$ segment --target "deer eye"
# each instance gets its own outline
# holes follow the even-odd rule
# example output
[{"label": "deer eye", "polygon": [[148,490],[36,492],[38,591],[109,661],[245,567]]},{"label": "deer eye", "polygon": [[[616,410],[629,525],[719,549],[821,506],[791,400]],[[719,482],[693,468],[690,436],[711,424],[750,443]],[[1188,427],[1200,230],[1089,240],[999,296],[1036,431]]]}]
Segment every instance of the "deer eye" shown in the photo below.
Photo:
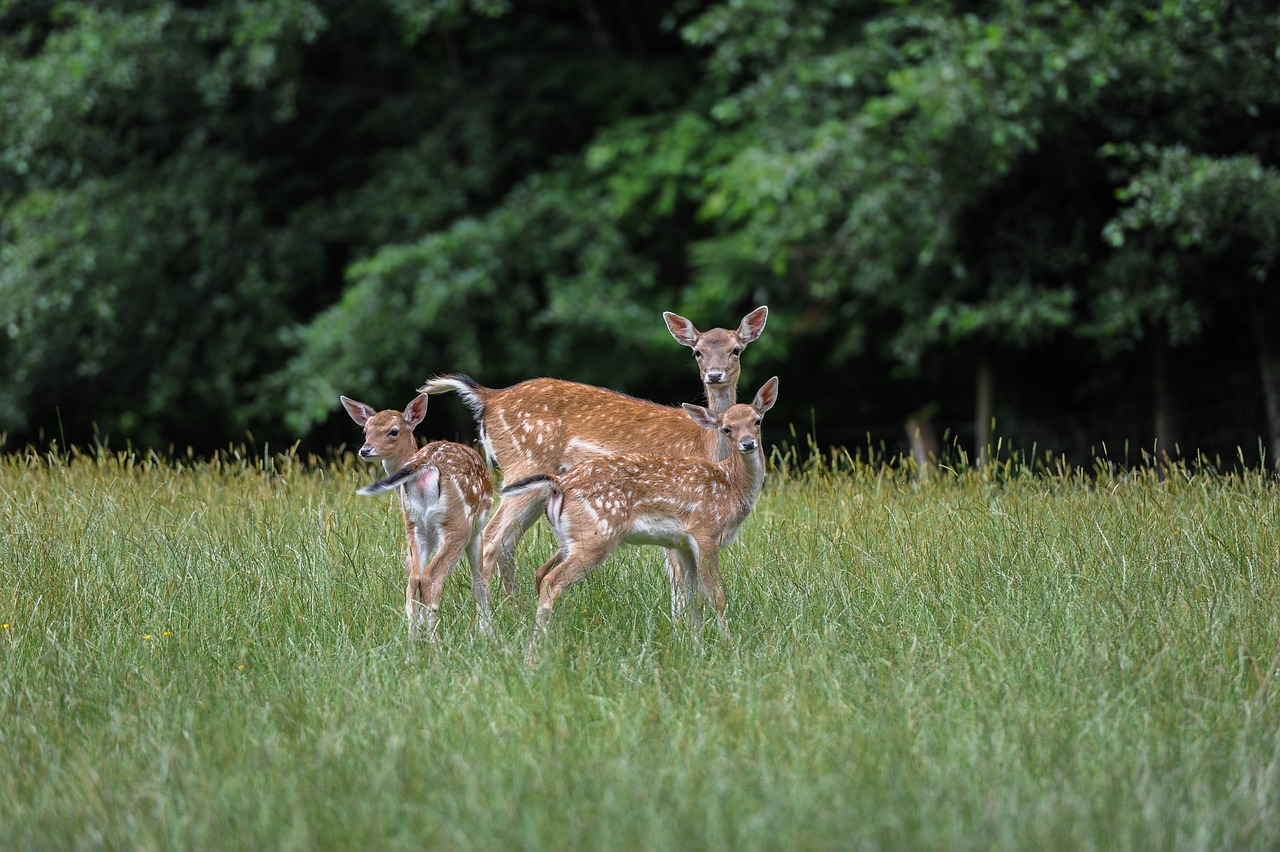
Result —
[{"label": "deer eye", "polygon": [[731,434],[731,429],[728,427],[722,427],[721,431],[726,435]]},{"label": "deer eye", "polygon": [[704,357],[702,351],[698,349],[694,349],[693,352],[696,358],[700,358]]},{"label": "deer eye", "polygon": [[391,438],[398,437],[400,431],[398,427],[394,427],[389,430],[389,434]]},{"label": "deer eye", "polygon": [[754,426],[758,426],[757,427],[761,425],[762,421],[760,418],[756,418],[754,422]]},{"label": "deer eye", "polygon": [[734,347],[731,352],[732,356],[736,357],[740,355],[741,347]]}]

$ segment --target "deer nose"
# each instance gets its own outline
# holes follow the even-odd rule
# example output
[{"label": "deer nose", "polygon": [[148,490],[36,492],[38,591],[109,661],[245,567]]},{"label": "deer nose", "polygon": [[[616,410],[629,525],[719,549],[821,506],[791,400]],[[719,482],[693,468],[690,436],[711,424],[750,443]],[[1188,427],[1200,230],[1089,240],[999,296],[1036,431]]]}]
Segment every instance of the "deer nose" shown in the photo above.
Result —
[{"label": "deer nose", "polygon": [[742,440],[739,444],[740,450],[745,453],[754,451],[757,447],[757,441],[753,438],[749,438]]},{"label": "deer nose", "polygon": [[711,384],[719,384],[724,382],[725,374],[723,370],[711,370],[706,373],[706,381]]},{"label": "deer nose", "polygon": [[369,458],[374,456],[376,452],[371,446],[365,445],[360,448],[359,455],[363,458]]}]

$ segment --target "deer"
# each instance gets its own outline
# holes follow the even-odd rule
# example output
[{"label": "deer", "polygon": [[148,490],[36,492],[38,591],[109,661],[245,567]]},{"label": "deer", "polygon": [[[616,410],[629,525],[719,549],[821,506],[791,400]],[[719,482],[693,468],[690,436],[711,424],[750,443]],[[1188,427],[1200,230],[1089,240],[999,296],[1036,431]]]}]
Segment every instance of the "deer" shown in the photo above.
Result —
[{"label": "deer", "polygon": [[[721,432],[702,429],[678,407],[659,404],[595,386],[551,378],[533,378],[502,389],[485,388],[463,373],[433,377],[417,390],[429,394],[458,392],[476,420],[480,442],[490,462],[501,470],[504,482],[513,482],[537,474],[558,474],[584,461],[606,455],[624,452],[720,460],[730,456],[730,441]],[[736,403],[736,390],[741,371],[740,356],[745,347],[760,337],[767,321],[768,307],[763,305],[745,315],[736,330],[716,328],[701,333],[690,320],[669,311],[662,316],[675,341],[693,350],[709,410],[719,416]],[[513,493],[502,499],[483,533],[482,560],[485,585],[490,585],[496,569],[509,596],[518,595],[514,567],[519,540],[541,513],[538,501],[529,495]],[[678,620],[685,606],[680,557],[673,549],[666,554],[672,592],[672,618]]]},{"label": "deer", "polygon": [[407,538],[405,609],[410,640],[418,639],[424,627],[427,639],[433,644],[439,641],[439,612],[444,580],[466,554],[471,567],[473,588],[480,627],[486,633],[492,633],[487,585],[483,581],[480,559],[481,533],[494,504],[494,490],[487,463],[473,448],[449,441],[433,441],[419,448],[413,430],[425,417],[429,397],[421,393],[402,410],[378,410],[342,395],[339,400],[350,416],[364,431],[365,440],[357,454],[367,462],[381,461],[388,476],[356,491],[361,495],[376,495],[398,488]]},{"label": "deer", "polygon": [[584,578],[623,544],[663,546],[678,553],[693,623],[700,628],[700,596],[712,605],[720,632],[729,640],[724,592],[719,567],[719,551],[734,540],[756,503],[767,474],[761,435],[762,418],[776,403],[779,379],[772,377],[760,388],[751,404],[735,404],[719,416],[702,406],[683,404],[691,423],[705,431],[721,434],[731,443],[732,453],[722,461],[629,453],[598,457],[584,461],[561,474],[536,474],[504,486],[502,499],[523,495],[538,499],[561,546],[538,570],[535,577],[538,599],[536,619],[529,650],[531,659],[549,624],[555,603],[569,586]]}]

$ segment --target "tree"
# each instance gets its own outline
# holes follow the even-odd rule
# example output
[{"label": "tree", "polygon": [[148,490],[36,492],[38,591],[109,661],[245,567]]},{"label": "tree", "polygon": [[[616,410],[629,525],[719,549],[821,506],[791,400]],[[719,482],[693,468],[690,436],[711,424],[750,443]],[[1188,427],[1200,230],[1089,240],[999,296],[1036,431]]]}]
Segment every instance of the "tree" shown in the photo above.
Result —
[{"label": "tree", "polygon": [[[1139,289],[1149,302],[1145,308],[1128,305],[1130,317],[1163,313],[1174,338],[1216,309],[1244,325],[1252,338],[1267,424],[1267,446],[1273,465],[1280,461],[1280,363],[1273,339],[1280,324],[1280,294],[1276,281],[1276,263],[1280,253],[1280,169],[1263,165],[1255,155],[1220,157],[1195,155],[1180,147],[1149,150],[1133,180],[1119,194],[1126,204],[1106,228],[1110,242],[1123,252],[1131,239],[1138,238],[1138,258],[1157,269],[1145,277],[1159,282]],[[1172,297],[1170,280],[1182,284]]]},{"label": "tree", "polygon": [[[350,428],[332,415],[339,390],[392,403],[435,371],[468,370],[490,385],[550,372],[669,400],[689,398],[688,366],[656,318],[666,308],[716,323],[767,301],[772,321],[747,367],[763,376],[794,363],[776,422],[898,420],[931,405],[945,424],[971,415],[973,431],[959,430],[981,458],[995,416],[1005,430],[1048,406],[1111,405],[1126,391],[1123,367],[1139,352],[1150,366],[1159,444],[1175,438],[1176,369],[1225,335],[1225,325],[1257,297],[1255,347],[1261,353],[1273,314],[1264,208],[1200,197],[1217,230],[1197,242],[1154,214],[1192,191],[1155,167],[1165,152],[1186,150],[1184,165],[1251,161],[1259,194],[1277,165],[1279,16],[1271,3],[1200,0],[1083,4],[1061,0],[886,4],[848,0],[510,4],[501,0],[272,0],[262,3],[82,2],[0,5],[0,349],[11,378],[0,390],[0,429],[29,439],[61,418],[70,440],[100,434],[144,444],[191,443],[206,449],[246,433],[330,444]],[[1224,231],[1231,214],[1258,218],[1252,235]],[[1223,273],[1244,285],[1210,288]]]},{"label": "tree", "polygon": [[9,372],[0,409],[0,430],[25,430],[57,420],[71,440],[86,440],[90,427],[150,444],[183,437],[196,441],[212,438],[211,424],[240,430],[248,422],[239,401],[263,359],[279,356],[274,330],[289,317],[293,275],[318,263],[309,240],[278,224],[281,208],[259,193],[269,170],[266,156],[246,156],[246,149],[265,145],[275,125],[288,122],[306,99],[287,79],[303,47],[320,39],[326,22],[313,4],[296,2],[198,11],[163,3],[126,5],[82,3],[6,7],[0,19],[0,180],[0,326],[6,329],[0,352]]},{"label": "tree", "polygon": [[[7,366],[0,431],[28,435],[59,420],[69,441],[101,438],[161,447],[171,442],[207,448],[252,432],[278,434],[299,393],[282,394],[283,364],[308,339],[322,339],[350,280],[387,275],[409,247],[431,236],[480,249],[473,226],[518,186],[557,185],[525,181],[566,152],[578,151],[600,125],[676,103],[687,68],[660,24],[659,4],[634,4],[613,18],[588,4],[551,3],[519,8],[491,0],[442,0],[428,4],[291,0],[186,5],[154,2],[68,2],[51,7],[9,4],[0,13],[0,232],[4,269],[0,273],[0,354]],[[353,354],[398,330],[385,321],[343,341]],[[466,337],[485,339],[491,322],[475,304]],[[454,336],[458,322],[444,314],[425,333]],[[556,207],[555,197],[530,202],[543,211]],[[466,281],[446,275],[455,294]],[[518,302],[499,294],[502,311]]]},{"label": "tree", "polygon": [[[714,49],[710,65],[727,92],[711,112],[747,142],[718,173],[705,211],[722,225],[704,256],[730,267],[753,264],[828,307],[829,323],[858,316],[845,333],[827,326],[819,332],[848,342],[833,349],[844,354],[867,338],[869,325],[893,325],[881,344],[907,375],[960,356],[975,366],[975,444],[981,457],[990,418],[994,361],[1066,339],[1067,329],[1078,328],[1104,358],[1127,338],[1123,319],[1098,313],[1117,303],[1166,329],[1152,339],[1152,365],[1163,364],[1164,345],[1192,339],[1196,325],[1184,308],[1197,280],[1147,255],[1115,255],[1101,233],[1121,204],[1114,191],[1130,180],[1109,155],[1117,146],[1185,142],[1199,147],[1274,152],[1277,13],[1268,5],[1189,0],[1150,8],[1141,4],[993,3],[871,7],[861,3],[779,4],[750,2],[712,8],[687,30],[691,39]],[[1140,264],[1150,277],[1170,272],[1137,300],[1116,297],[1115,276],[1133,273]],[[1167,380],[1157,379],[1157,422],[1169,424]]]}]

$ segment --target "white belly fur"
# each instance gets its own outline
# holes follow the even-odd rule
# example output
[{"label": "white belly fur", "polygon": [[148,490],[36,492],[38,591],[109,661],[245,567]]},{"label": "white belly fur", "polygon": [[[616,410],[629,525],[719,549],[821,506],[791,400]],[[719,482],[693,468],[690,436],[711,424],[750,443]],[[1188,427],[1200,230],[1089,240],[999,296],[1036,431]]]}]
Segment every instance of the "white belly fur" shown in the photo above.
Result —
[{"label": "white belly fur", "polygon": [[678,547],[683,545],[686,534],[684,523],[671,517],[649,515],[638,518],[631,532],[624,539],[626,543],[638,545],[655,545],[667,547]]}]

